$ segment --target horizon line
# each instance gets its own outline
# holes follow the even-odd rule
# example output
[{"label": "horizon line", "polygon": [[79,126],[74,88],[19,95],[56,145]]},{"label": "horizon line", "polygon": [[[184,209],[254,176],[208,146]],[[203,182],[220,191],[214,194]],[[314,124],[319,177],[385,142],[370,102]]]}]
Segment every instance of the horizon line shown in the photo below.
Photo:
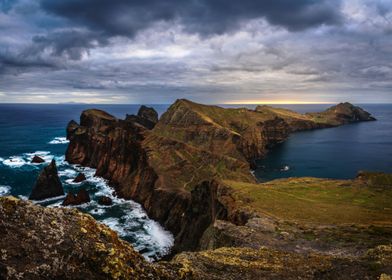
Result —
[{"label": "horizon line", "polygon": [[[354,104],[392,104],[392,102],[352,102],[348,101],[332,102],[292,102],[288,103],[278,102],[279,103],[271,102],[257,102],[251,103],[253,102],[236,103],[232,102],[220,103],[203,103],[192,101],[196,103],[208,105],[324,105],[337,104],[347,102]],[[169,103],[146,103],[148,102],[140,103],[89,103],[79,102],[66,103],[57,102],[59,103],[49,102],[45,103],[31,102],[0,102],[0,105],[15,105],[19,104],[32,105],[144,105],[142,104],[151,105],[171,105],[175,102]]]}]

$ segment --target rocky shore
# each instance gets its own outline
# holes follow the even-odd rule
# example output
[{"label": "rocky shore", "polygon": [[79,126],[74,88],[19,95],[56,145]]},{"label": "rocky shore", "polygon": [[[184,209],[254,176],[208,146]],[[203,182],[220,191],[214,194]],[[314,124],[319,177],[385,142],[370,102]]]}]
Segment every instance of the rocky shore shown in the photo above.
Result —
[{"label": "rocky shore", "polygon": [[[94,109],[82,112],[79,123],[72,121],[67,126],[67,138],[70,142],[65,156],[68,162],[96,168],[96,175],[106,178],[118,196],[141,203],[151,218],[157,220],[175,235],[175,244],[170,259],[152,264],[147,262],[126,243],[120,240],[114,232],[78,211],[64,208],[48,209],[8,197],[0,199],[0,232],[4,238],[0,242],[2,253],[0,263],[0,277],[12,279],[41,279],[57,277],[69,279],[353,279],[388,279],[392,273],[392,175],[379,173],[361,172],[354,180],[335,180],[315,178],[293,178],[258,184],[250,171],[256,159],[264,157],[270,148],[287,139],[292,132],[338,126],[355,122],[375,120],[369,113],[348,103],[341,103],[320,113],[299,114],[289,110],[259,105],[254,111],[245,108],[231,109],[199,104],[183,99],[175,102],[159,120],[154,109],[143,106],[136,116],[128,115],[124,120],[118,119],[103,111]],[[18,239],[24,241],[17,246],[13,246]]]}]

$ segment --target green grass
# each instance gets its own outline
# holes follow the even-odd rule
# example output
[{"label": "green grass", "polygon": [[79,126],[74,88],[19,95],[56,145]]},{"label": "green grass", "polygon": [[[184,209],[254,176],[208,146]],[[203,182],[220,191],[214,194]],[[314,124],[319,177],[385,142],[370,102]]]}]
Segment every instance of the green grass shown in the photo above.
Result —
[{"label": "green grass", "polygon": [[301,221],[319,224],[347,224],[351,223],[360,224],[392,224],[392,187],[385,188],[375,185],[364,185],[356,180],[335,180],[312,178],[291,178],[276,180],[261,184],[253,184],[231,181],[224,181],[235,190],[234,194],[239,201],[252,201],[243,205],[260,212],[286,220]]}]

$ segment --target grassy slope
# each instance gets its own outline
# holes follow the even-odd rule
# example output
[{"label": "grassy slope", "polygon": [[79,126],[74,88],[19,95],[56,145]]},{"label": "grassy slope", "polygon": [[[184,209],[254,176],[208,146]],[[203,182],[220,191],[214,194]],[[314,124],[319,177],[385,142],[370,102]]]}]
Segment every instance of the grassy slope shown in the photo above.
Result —
[{"label": "grassy slope", "polygon": [[320,224],[348,224],[352,223],[361,224],[392,224],[392,188],[375,185],[364,184],[357,180],[334,180],[314,178],[291,178],[276,180],[261,184],[253,184],[231,181],[224,181],[235,190],[234,194],[239,201],[246,202],[246,206],[256,210],[281,219]]}]

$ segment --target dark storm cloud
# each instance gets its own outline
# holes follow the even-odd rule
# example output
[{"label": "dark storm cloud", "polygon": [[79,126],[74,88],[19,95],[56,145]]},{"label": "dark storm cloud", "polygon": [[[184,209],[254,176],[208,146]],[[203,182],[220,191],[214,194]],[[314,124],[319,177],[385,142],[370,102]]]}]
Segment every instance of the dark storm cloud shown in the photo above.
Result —
[{"label": "dark storm cloud", "polygon": [[16,74],[24,72],[38,70],[42,70],[57,69],[58,65],[52,61],[46,60],[48,59],[43,59],[37,56],[28,56],[21,54],[16,54],[5,51],[0,51],[0,74]]},{"label": "dark storm cloud", "polygon": [[94,32],[91,32],[72,30],[53,32],[46,35],[38,35],[33,37],[33,45],[28,51],[34,54],[49,50],[50,54],[54,56],[60,56],[65,57],[72,60],[79,60],[82,58],[83,54],[88,53],[89,49],[100,47],[108,45],[108,40],[104,37]]},{"label": "dark storm cloud", "polygon": [[244,0],[240,1],[236,0],[172,0],[168,1],[154,0],[42,0],[41,5],[43,9],[50,13],[63,17],[92,29],[105,32],[109,36],[123,36],[132,37],[139,31],[146,28],[159,21],[175,21],[181,23],[188,32],[195,32],[202,35],[221,34],[237,28],[242,21],[257,18],[265,18],[272,24],[284,27],[290,30],[300,30],[324,24],[330,25],[340,23],[341,17],[339,10],[340,0],[274,0],[264,1]]}]

